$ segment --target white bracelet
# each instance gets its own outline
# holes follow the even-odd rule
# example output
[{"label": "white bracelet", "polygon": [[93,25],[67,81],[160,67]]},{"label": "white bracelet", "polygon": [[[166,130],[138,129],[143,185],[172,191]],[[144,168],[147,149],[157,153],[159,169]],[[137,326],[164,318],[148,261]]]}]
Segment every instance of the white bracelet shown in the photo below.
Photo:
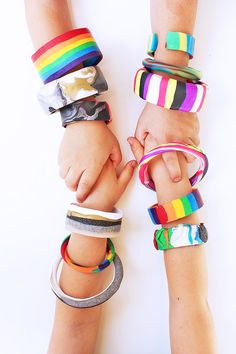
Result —
[{"label": "white bracelet", "polygon": [[82,207],[75,203],[71,203],[68,207],[68,211],[73,211],[86,216],[91,216],[95,215],[96,216],[100,216],[105,219],[112,220],[118,220],[122,219],[123,215],[123,211],[117,208],[114,208],[113,212],[106,212],[98,210],[86,208]]}]

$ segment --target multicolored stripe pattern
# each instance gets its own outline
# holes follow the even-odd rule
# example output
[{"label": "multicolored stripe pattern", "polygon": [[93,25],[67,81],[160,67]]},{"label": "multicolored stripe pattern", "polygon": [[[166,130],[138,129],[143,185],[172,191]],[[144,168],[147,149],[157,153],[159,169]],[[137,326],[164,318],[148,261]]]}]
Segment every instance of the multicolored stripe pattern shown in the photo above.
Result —
[{"label": "multicolored stripe pattern", "polygon": [[193,68],[186,66],[178,66],[167,64],[164,63],[150,58],[147,58],[143,60],[143,66],[150,72],[160,72],[165,73],[179,77],[189,80],[192,82],[195,82],[201,80],[202,76],[202,75],[201,71],[199,71]]},{"label": "multicolored stripe pattern", "polygon": [[157,50],[158,46],[158,37],[156,33],[152,33],[154,34],[150,35],[148,43],[147,54],[153,57],[154,57],[155,51]]},{"label": "multicolored stripe pattern", "polygon": [[107,240],[107,246],[106,257],[104,261],[99,265],[90,267],[85,267],[77,264],[73,262],[69,256],[67,250],[67,246],[71,235],[67,236],[69,237],[66,237],[61,246],[61,255],[64,261],[73,269],[80,272],[85,273],[97,273],[102,271],[108,267],[113,262],[115,255],[115,250],[114,245],[110,239]]},{"label": "multicolored stripe pattern", "polygon": [[161,205],[155,204],[148,208],[148,212],[154,225],[166,224],[183,218],[192,214],[201,208],[204,204],[199,191],[195,188],[192,192],[185,196],[174,200],[168,203]]},{"label": "multicolored stripe pattern", "polygon": [[161,107],[172,110],[177,110],[187,112],[199,112],[201,109],[205,100],[207,89],[207,85],[201,82],[197,83],[185,82],[155,74],[149,72],[144,68],[142,68],[137,71],[134,82],[134,90],[135,94],[148,102]]},{"label": "multicolored stripe pattern", "polygon": [[79,66],[84,67],[97,65],[102,59],[102,54],[89,30],[85,27],[80,29],[74,29],[52,39],[36,51],[32,56],[32,60],[43,82],[48,83],[61,77],[67,73],[72,69]]},{"label": "multicolored stripe pattern", "polygon": [[138,167],[139,171],[139,176],[141,183],[150,189],[155,190],[155,186],[153,181],[150,178],[148,171],[148,166],[151,160],[157,156],[167,152],[173,151],[182,152],[189,154],[195,157],[199,162],[199,166],[197,172],[190,178],[190,182],[192,186],[201,181],[206,174],[207,173],[209,164],[207,156],[203,152],[202,150],[194,146],[177,143],[169,143],[167,144],[163,144],[158,146],[150,151],[145,155],[141,159]]},{"label": "multicolored stripe pattern", "polygon": [[168,32],[167,35],[166,44],[166,48],[170,50],[174,50],[186,52],[189,56],[192,60],[194,51],[195,41],[194,37],[189,34],[181,32]]},{"label": "multicolored stripe pattern", "polygon": [[208,233],[205,226],[202,222],[200,225],[180,224],[175,227],[169,228],[170,229],[164,228],[155,231],[154,235],[154,239],[153,241],[154,245],[157,250],[167,250],[175,248],[198,245],[206,243],[208,240]]}]

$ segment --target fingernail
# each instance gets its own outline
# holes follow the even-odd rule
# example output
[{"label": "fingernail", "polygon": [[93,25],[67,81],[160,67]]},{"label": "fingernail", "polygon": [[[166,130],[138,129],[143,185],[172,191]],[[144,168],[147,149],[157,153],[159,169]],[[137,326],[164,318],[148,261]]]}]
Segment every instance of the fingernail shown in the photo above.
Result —
[{"label": "fingernail", "polygon": [[134,144],[133,143],[133,141],[131,137],[130,136],[127,140],[130,145]]},{"label": "fingernail", "polygon": [[136,167],[137,166],[137,162],[136,161],[132,161],[131,164],[132,167]]},{"label": "fingernail", "polygon": [[181,181],[181,177],[175,177],[174,180],[175,184],[176,183]]}]

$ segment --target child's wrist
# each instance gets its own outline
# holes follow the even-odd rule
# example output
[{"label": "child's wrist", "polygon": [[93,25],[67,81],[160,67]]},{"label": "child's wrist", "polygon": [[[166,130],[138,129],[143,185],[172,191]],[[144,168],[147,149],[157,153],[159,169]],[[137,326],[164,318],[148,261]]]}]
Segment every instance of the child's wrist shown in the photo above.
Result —
[{"label": "child's wrist", "polygon": [[187,53],[179,51],[172,51],[168,50],[165,48],[158,48],[158,50],[156,51],[154,56],[155,60],[169,64],[174,65],[184,66],[188,66],[189,60],[189,56]]}]

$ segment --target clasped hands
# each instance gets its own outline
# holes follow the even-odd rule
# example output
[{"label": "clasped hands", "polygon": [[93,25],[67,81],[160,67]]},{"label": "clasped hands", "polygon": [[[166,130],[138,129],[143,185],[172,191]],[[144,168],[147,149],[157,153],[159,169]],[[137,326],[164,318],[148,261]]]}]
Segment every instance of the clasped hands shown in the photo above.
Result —
[{"label": "clasped hands", "polygon": [[[59,151],[58,161],[59,167],[59,173],[70,190],[76,192],[76,200],[86,206],[98,209],[111,210],[123,193],[130,181],[137,162],[133,161],[128,162],[118,176],[116,170],[122,160],[121,150],[118,141],[107,125],[101,121],[82,121],[71,124],[66,127]],[[148,103],[147,103],[138,121],[135,134],[136,139],[132,138],[128,139],[135,157],[138,163],[139,157],[135,150],[143,147],[145,153],[159,144],[178,142],[197,146],[200,144],[199,137],[199,122],[196,114],[187,112],[182,112],[167,110]],[[170,177],[173,182],[178,182],[182,179],[182,174],[178,158],[176,152],[169,152],[162,155],[162,156]],[[192,162],[191,157],[186,155],[187,162]]]}]

